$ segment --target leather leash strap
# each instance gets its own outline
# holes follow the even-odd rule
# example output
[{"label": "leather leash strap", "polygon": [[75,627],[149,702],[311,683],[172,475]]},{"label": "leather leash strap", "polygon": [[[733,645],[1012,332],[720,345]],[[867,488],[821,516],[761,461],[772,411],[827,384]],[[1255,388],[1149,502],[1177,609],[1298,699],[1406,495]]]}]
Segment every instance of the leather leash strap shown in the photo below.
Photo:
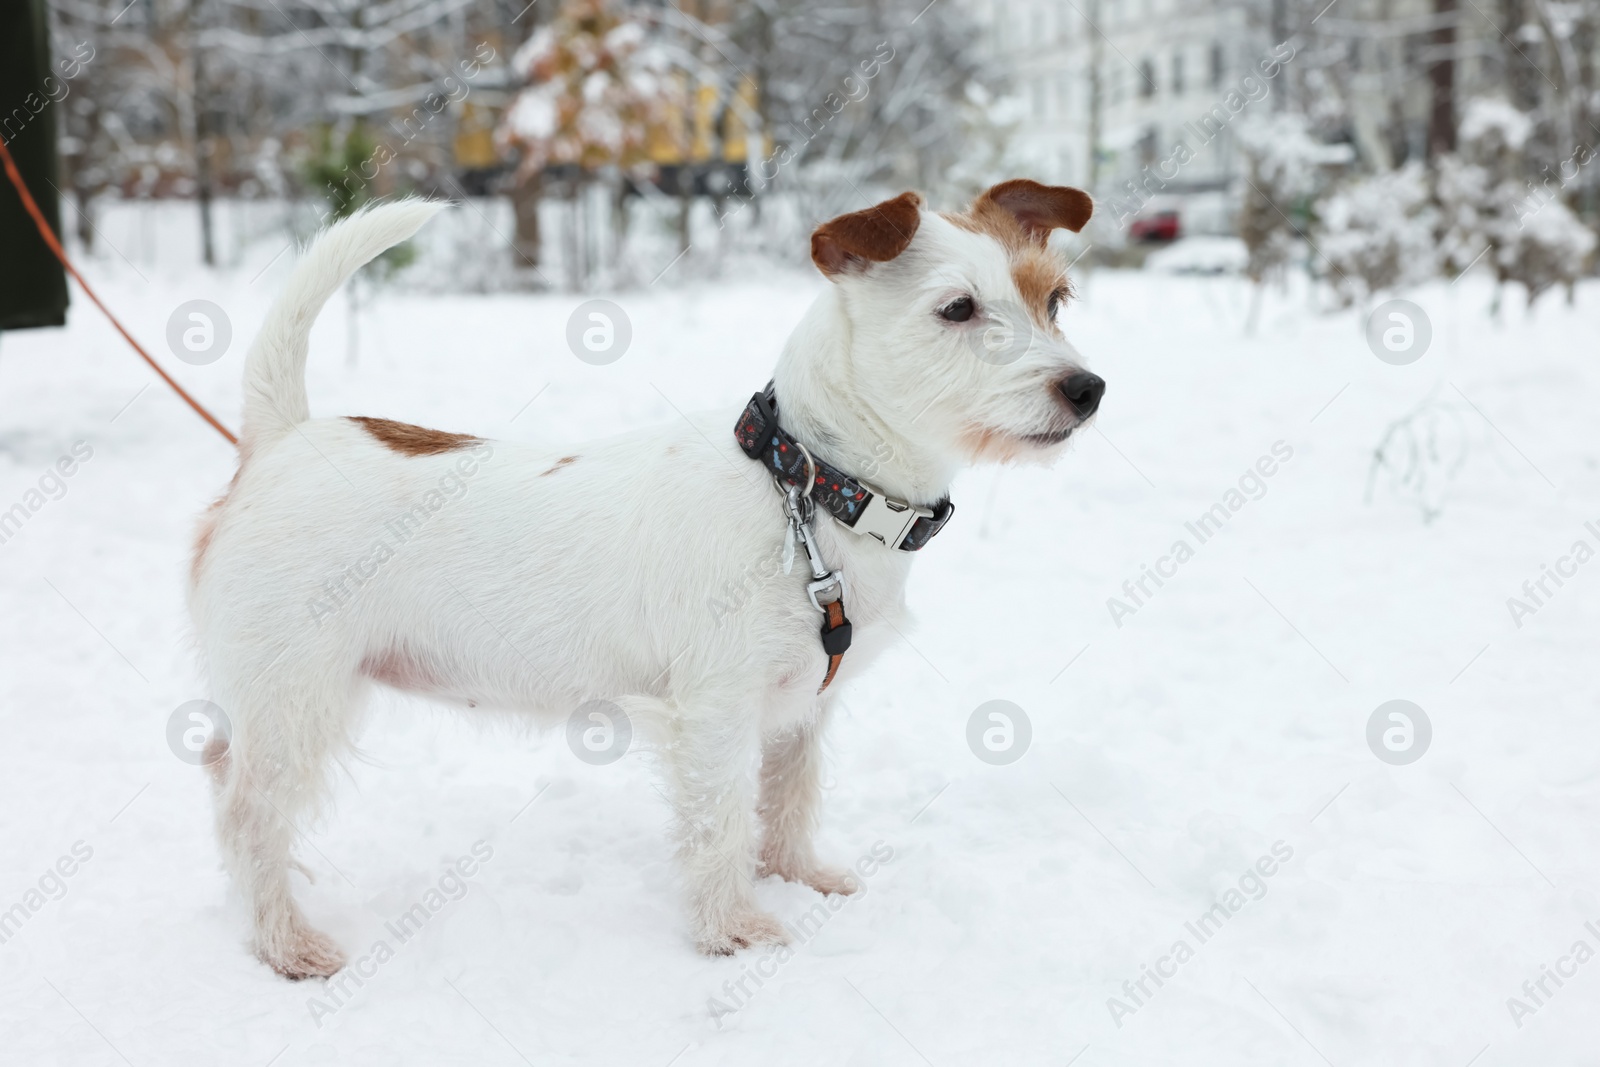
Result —
[{"label": "leather leash strap", "polygon": [[822,628],[822,642],[828,657],[827,673],[817,693],[822,693],[833,681],[844,655],[850,644],[851,624],[844,614],[843,596],[825,605],[825,622]]},{"label": "leather leash strap", "polygon": [[237,437],[161,368],[101,300],[68,258],[62,245],[32,196],[4,141],[0,139],[0,163],[48,248],[127,342],[158,376],[206,422],[231,444],[237,445]]}]

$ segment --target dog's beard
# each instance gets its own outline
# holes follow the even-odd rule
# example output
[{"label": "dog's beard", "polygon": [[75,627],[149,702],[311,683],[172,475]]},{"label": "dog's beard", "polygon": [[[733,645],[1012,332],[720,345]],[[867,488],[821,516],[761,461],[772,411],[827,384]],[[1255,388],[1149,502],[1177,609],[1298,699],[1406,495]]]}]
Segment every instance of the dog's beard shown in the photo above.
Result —
[{"label": "dog's beard", "polygon": [[1045,432],[1022,435],[1022,440],[1042,448],[1051,448],[1066,442],[1083,423],[1075,423],[1063,429]]},{"label": "dog's beard", "polygon": [[1048,461],[1084,423],[1075,420],[1064,427],[1042,431],[1021,432],[978,425],[973,425],[961,435],[961,444],[972,462]]}]

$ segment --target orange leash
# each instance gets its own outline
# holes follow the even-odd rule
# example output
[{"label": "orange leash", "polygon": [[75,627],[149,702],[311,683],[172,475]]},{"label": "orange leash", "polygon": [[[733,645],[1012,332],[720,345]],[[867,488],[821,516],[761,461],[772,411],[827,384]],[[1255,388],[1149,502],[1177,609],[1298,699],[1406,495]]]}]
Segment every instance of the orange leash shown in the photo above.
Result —
[{"label": "orange leash", "polygon": [[136,352],[172,390],[176,392],[195,412],[232,444],[237,445],[237,437],[224,426],[203,406],[164,371],[151,357],[99,298],[69,260],[60,242],[27,188],[4,141],[0,139],[0,162],[47,245],[66,270]]}]

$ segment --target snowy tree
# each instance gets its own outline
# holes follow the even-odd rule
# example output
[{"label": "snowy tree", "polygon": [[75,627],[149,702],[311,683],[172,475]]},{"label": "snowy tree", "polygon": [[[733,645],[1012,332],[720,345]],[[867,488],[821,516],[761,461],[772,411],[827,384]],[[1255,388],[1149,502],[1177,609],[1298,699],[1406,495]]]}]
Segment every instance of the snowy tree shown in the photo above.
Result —
[{"label": "snowy tree", "polygon": [[1470,101],[1460,127],[1458,155],[1440,160],[1436,194],[1442,210],[1440,245],[1452,267],[1461,271],[1483,259],[1494,269],[1497,281],[1496,312],[1500,305],[1499,286],[1518,281],[1526,287],[1530,309],[1540,294],[1559,284],[1571,291],[1595,246],[1595,236],[1563,201],[1561,183],[1530,181],[1531,166],[1525,153],[1536,126],[1532,117],[1501,98],[1480,98]]},{"label": "snowy tree", "polygon": [[192,175],[183,164],[193,156],[188,139],[194,128],[193,93],[189,67],[181,59],[185,12],[172,4],[151,5],[138,20],[117,17],[126,5],[115,0],[78,0],[52,8],[52,40],[58,56],[73,59],[73,77],[65,79],[59,103],[64,112],[60,146],[66,190],[73,197],[79,242],[86,250],[95,248],[95,201],[112,189],[135,195],[192,192]]},{"label": "snowy tree", "polygon": [[1329,279],[1346,305],[1381,292],[1424,281],[1435,274],[1439,263],[1434,241],[1438,212],[1433,204],[1424,167],[1416,160],[1401,169],[1352,181],[1318,205],[1320,229],[1317,245],[1331,271]]},{"label": "snowy tree", "polygon": [[1438,183],[1438,198],[1444,210],[1442,244],[1454,267],[1464,269],[1483,254],[1485,247],[1497,249],[1510,238],[1516,222],[1516,206],[1525,193],[1521,180],[1526,167],[1525,150],[1535,125],[1529,115],[1500,98],[1476,98],[1469,103],[1459,131],[1457,154],[1441,161]]},{"label": "snowy tree", "polygon": [[1246,164],[1237,231],[1247,250],[1246,274],[1256,287],[1246,329],[1254,330],[1265,282],[1281,275],[1298,248],[1310,218],[1310,197],[1318,187],[1322,165],[1346,158],[1339,148],[1322,145],[1310,136],[1304,116],[1291,113],[1282,113],[1238,124],[1237,139]]},{"label": "snowy tree", "polygon": [[519,154],[514,199],[527,206],[519,207],[518,261],[524,266],[538,265],[537,204],[546,172],[557,167],[567,172],[574,230],[573,282],[577,285],[586,273],[587,237],[578,231],[583,190],[602,172],[612,175],[619,222],[623,221],[621,174],[648,163],[653,142],[674,137],[673,121],[687,107],[687,76],[665,43],[648,35],[645,23],[608,0],[568,0],[549,24],[540,28],[516,53],[511,62],[513,73],[524,85],[507,110],[497,136],[504,148]]},{"label": "snowy tree", "polygon": [[202,211],[202,234],[209,231],[207,208],[212,195],[294,194],[303,191],[305,173],[326,128],[340,140],[386,147],[401,164],[374,168],[372,158],[358,160],[341,179],[353,185],[377,181],[377,192],[447,181],[451,124],[430,101],[459,99],[463,63],[487,63],[476,24],[499,35],[524,4],[508,7],[515,0],[273,0],[142,0],[51,0],[54,39],[63,55],[79,49],[90,55],[65,105],[64,169],[85,237],[93,233],[92,202],[103,193],[194,196]]},{"label": "snowy tree", "polygon": [[919,0],[878,0],[868,4],[833,0],[750,0],[737,6],[730,33],[760,88],[762,127],[772,131],[776,143],[768,172],[803,197],[805,214],[820,217],[862,207],[862,193],[917,188],[938,196],[970,195],[995,178],[985,165],[999,152],[991,107],[1007,84],[1004,73],[981,56],[981,34],[963,6]]},{"label": "snowy tree", "polygon": [[569,0],[552,23],[539,29],[512,58],[512,69],[527,85],[508,108],[501,131],[504,144],[521,152],[519,171],[526,175],[553,166],[570,165],[591,173],[605,167],[630,168],[647,161],[650,136],[665,126],[684,97],[665,48],[648,40],[642,22],[626,18],[606,0]]}]

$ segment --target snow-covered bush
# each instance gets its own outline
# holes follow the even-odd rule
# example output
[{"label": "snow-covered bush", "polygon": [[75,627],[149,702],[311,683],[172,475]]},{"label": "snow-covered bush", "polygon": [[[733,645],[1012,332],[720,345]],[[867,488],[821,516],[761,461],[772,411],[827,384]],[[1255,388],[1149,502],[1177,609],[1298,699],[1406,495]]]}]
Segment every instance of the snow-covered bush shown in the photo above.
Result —
[{"label": "snow-covered bush", "polygon": [[1300,236],[1299,224],[1291,220],[1297,215],[1305,217],[1305,200],[1314,189],[1323,147],[1310,137],[1304,117],[1287,113],[1238,124],[1237,137],[1248,167],[1239,220],[1239,234],[1248,252],[1245,274],[1258,285],[1281,271],[1291,258]]},{"label": "snow-covered bush", "polygon": [[1281,113],[1238,124],[1237,139],[1247,165],[1237,231],[1248,252],[1244,272],[1256,287],[1245,331],[1254,329],[1266,280],[1280,276],[1295,254],[1312,219],[1312,197],[1323,180],[1323,171],[1328,165],[1348,162],[1352,155],[1348,145],[1324,145],[1311,135],[1306,117],[1293,113]]},{"label": "snow-covered bush", "polygon": [[1520,180],[1525,168],[1524,149],[1532,130],[1532,119],[1502,100],[1479,98],[1470,101],[1460,125],[1457,154],[1441,159],[1438,166],[1437,197],[1442,210],[1440,247],[1445,260],[1456,270],[1463,270],[1484,256],[1486,248],[1497,250],[1514,237],[1517,204],[1523,192]]},{"label": "snow-covered bush", "polygon": [[1596,246],[1596,237],[1564,203],[1554,199],[1520,220],[1514,238],[1501,244],[1495,261],[1500,281],[1519,280],[1526,288],[1529,308],[1547,290],[1559,284],[1566,288],[1569,304],[1574,298],[1575,285]]},{"label": "snow-covered bush", "polygon": [[1433,276],[1439,266],[1434,236],[1439,213],[1432,203],[1423,165],[1414,162],[1398,170],[1352,181],[1318,206],[1322,231],[1317,244],[1331,269],[1329,280],[1346,305],[1389,289],[1415,284]]},{"label": "snow-covered bush", "polygon": [[1482,259],[1494,269],[1498,283],[1519,282],[1527,289],[1529,308],[1542,293],[1561,283],[1571,292],[1596,244],[1596,237],[1557,196],[1531,196],[1530,165],[1524,153],[1535,125],[1530,117],[1502,100],[1481,98],[1470,101],[1460,127],[1458,155],[1440,160],[1436,195],[1441,208],[1440,237],[1441,255],[1458,271]]}]

